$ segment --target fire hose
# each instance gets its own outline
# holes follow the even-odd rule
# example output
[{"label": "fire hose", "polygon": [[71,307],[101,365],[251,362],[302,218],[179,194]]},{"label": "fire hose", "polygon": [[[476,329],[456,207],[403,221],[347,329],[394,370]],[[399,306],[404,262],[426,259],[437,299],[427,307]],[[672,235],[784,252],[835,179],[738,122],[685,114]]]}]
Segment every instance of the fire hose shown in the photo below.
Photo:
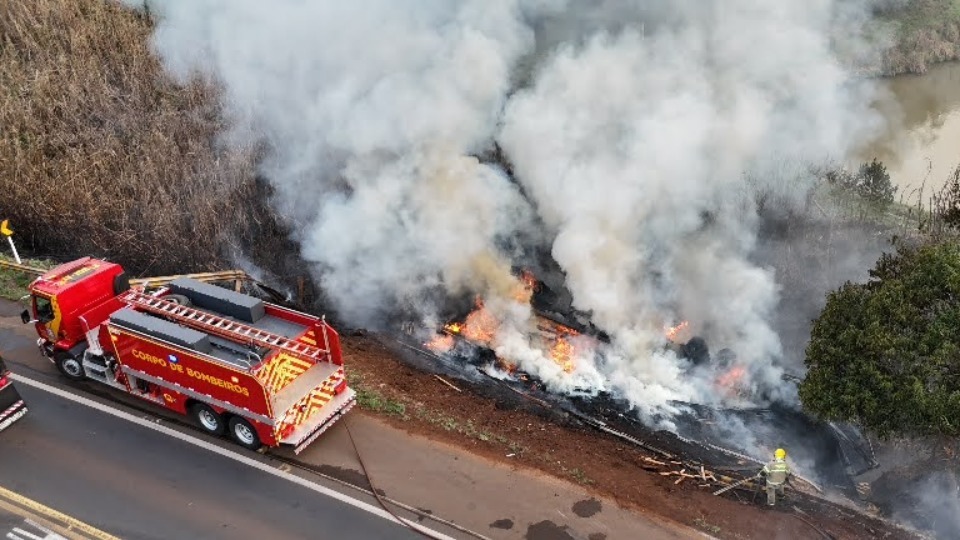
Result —
[{"label": "fire hose", "polygon": [[[607,433],[644,449],[665,457],[675,458],[672,454],[635,438],[623,432],[613,429],[601,420],[585,414],[572,407],[560,404],[559,409],[575,417],[586,424],[600,431]],[[699,441],[674,434],[679,439],[689,444],[704,447],[736,458],[740,460],[763,465],[762,461],[742,453],[738,452],[703,441]],[[555,410],[554,406],[544,401],[534,397],[498,380],[494,379],[498,383],[525,398],[537,403],[548,410]],[[794,473],[793,476],[798,480],[810,486],[820,493],[824,492],[821,487],[809,479]],[[756,477],[751,477],[723,489],[716,494],[721,494]]]},{"label": "fire hose", "polygon": [[[360,466],[362,472],[370,486],[370,490],[382,508],[392,516],[398,522],[413,531],[427,538],[434,540],[439,540],[439,537],[434,535],[430,530],[419,526],[407,519],[401,517],[390,508],[379,491],[375,486],[357,446],[349,426],[348,420],[344,419],[343,423]],[[487,538],[474,532],[461,528],[457,529],[481,540],[490,540]]]},{"label": "fire hose", "polygon": [[726,492],[744,484],[753,480],[759,479],[762,475],[762,473],[758,473],[751,477],[746,478],[735,483],[725,487],[718,490],[713,493],[715,495],[720,495]]}]

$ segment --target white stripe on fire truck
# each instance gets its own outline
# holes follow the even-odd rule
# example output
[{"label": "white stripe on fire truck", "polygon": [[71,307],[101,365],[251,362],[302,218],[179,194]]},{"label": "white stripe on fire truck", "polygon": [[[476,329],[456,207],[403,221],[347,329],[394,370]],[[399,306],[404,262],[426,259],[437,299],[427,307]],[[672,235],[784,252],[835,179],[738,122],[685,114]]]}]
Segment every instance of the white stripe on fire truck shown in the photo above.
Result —
[{"label": "white stripe on fire truck", "polygon": [[278,423],[268,417],[214,398],[209,395],[204,394],[191,390],[176,383],[152,376],[126,366],[122,366],[123,372],[161,387],[219,407],[237,415],[246,417],[271,426],[275,426]]},{"label": "white stripe on fire truck", "polygon": [[171,428],[69,392],[42,382],[27,378],[18,374],[11,374],[14,380],[21,383],[130,422],[145,428],[164,434],[235,461],[331,498],[392,522],[397,522],[424,533],[439,540],[455,540],[454,538],[436,531],[406,518],[398,518],[381,508],[354,498],[301,477],[274,467],[268,464],[189,435]]}]

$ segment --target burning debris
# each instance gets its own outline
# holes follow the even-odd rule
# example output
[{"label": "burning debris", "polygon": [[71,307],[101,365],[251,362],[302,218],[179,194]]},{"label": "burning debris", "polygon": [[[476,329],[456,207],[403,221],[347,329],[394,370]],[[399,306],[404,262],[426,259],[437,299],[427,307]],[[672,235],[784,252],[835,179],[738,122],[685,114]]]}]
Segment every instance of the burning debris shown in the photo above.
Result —
[{"label": "burning debris", "polygon": [[[556,377],[571,378],[583,367],[591,368],[603,362],[603,355],[612,348],[608,339],[594,328],[585,332],[559,321],[571,318],[563,313],[555,312],[550,316],[532,306],[544,304],[538,297],[550,291],[528,270],[521,270],[506,302],[530,311],[525,322],[523,340],[526,345],[559,368],[559,372],[551,373]],[[521,367],[522,362],[506,353],[498,342],[504,322],[482,297],[476,297],[471,310],[465,315],[445,324],[421,345],[434,353],[445,354],[455,351],[461,342],[468,346],[492,351],[483,369],[495,377],[534,382],[550,388],[549,381],[545,381]],[[729,350],[722,350],[717,356],[717,362],[712,362],[705,340],[694,335],[690,321],[682,321],[672,326],[663,326],[662,349],[687,360],[692,378],[705,370],[714,372],[713,382],[718,394],[732,401],[746,401],[749,396],[749,374],[746,367],[736,362]],[[595,387],[576,385],[567,388],[567,394],[594,395],[606,388],[601,379]],[[508,329],[515,329],[516,323]]]},{"label": "burning debris", "polygon": [[746,369],[744,366],[736,365],[717,377],[717,386],[723,390],[729,396],[741,396],[745,391],[743,384],[746,374]]},{"label": "burning debris", "polygon": [[686,342],[691,336],[689,336],[689,321],[683,321],[675,326],[666,328],[664,333],[666,338],[670,341],[674,343]]},{"label": "burning debris", "polygon": [[[502,323],[491,310],[487,308],[482,298],[478,297],[475,301],[474,309],[461,320],[444,324],[440,332],[423,345],[428,349],[437,353],[448,353],[455,347],[457,337],[465,340],[474,346],[490,348],[495,348],[495,339]],[[583,354],[578,348],[576,344],[581,335],[577,330],[539,315],[533,315],[534,327],[531,331],[531,346],[541,351],[567,374],[575,372],[577,358]],[[539,283],[531,271],[523,270],[512,292],[510,300],[521,305],[530,306],[533,296],[539,289]],[[518,372],[518,363],[512,358],[497,356],[493,367],[501,371],[503,375],[528,378],[526,373]]]},{"label": "burning debris", "polygon": [[[672,433],[651,429],[649,419],[643,420],[625,397],[601,388],[582,389],[558,394],[536,374],[521,369],[520,362],[497,351],[496,342],[502,323],[482,299],[477,299],[471,311],[451,322],[444,324],[436,335],[421,346],[462,367],[473,365],[481,373],[532,399],[567,412],[595,427],[649,448],[668,447],[671,453],[732,472],[752,470],[775,448],[785,445],[793,449],[794,466],[803,474],[817,473],[827,479],[830,486],[853,493],[855,489],[849,477],[875,465],[867,449],[854,430],[833,424],[820,424],[806,417],[802,412],[783,407],[761,408],[754,406],[749,366],[739,361],[731,351],[724,349],[712,354],[703,339],[695,335],[689,320],[663,327],[664,348],[688,362],[687,372],[690,377],[709,375],[704,380],[733,407],[707,407],[691,403],[673,401]],[[579,331],[557,320],[556,313],[549,317],[535,308],[531,315],[530,341],[558,367],[563,376],[572,376],[582,365],[600,362],[609,343],[593,333]],[[550,294],[542,283],[529,279],[531,274],[525,273],[523,290],[530,293],[513,296],[513,302],[529,305],[543,305],[538,294]],[[682,479],[691,477],[682,466],[676,474]]]}]

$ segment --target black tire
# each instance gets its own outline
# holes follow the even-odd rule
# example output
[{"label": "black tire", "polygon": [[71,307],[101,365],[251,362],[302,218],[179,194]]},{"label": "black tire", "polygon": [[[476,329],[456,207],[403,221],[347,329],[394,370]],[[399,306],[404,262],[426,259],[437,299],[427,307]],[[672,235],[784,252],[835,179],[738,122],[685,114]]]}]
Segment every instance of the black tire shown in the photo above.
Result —
[{"label": "black tire", "polygon": [[230,417],[229,424],[229,433],[232,440],[238,444],[250,450],[258,450],[262,444],[256,431],[248,421],[241,417],[237,416]]},{"label": "black tire", "polygon": [[54,361],[59,371],[68,379],[75,382],[81,381],[86,378],[84,369],[81,360],[68,352],[61,351],[54,354]]},{"label": "black tire", "polygon": [[190,413],[197,426],[206,433],[217,436],[222,436],[225,431],[225,423],[222,416],[215,411],[208,405],[201,403],[196,403],[190,407]]}]

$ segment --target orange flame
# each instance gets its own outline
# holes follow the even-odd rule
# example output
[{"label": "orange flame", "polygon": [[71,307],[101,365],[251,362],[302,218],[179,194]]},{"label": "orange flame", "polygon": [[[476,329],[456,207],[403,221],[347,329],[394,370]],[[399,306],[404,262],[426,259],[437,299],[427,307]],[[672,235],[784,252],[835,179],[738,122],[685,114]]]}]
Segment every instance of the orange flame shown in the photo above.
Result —
[{"label": "orange flame", "polygon": [[736,393],[738,387],[745,377],[746,373],[745,367],[737,365],[733,367],[717,378],[717,384],[730,392]]},{"label": "orange flame", "polygon": [[517,371],[518,367],[517,365],[511,362],[504,359],[498,357],[496,360],[496,365],[502,370],[512,375]]},{"label": "orange flame", "polygon": [[464,322],[461,334],[467,339],[479,343],[488,345],[492,341],[495,334],[501,323],[483,306],[482,302],[478,302],[478,308],[469,314]]},{"label": "orange flame", "polygon": [[[425,345],[436,352],[446,352],[452,349],[455,341],[453,336],[460,336],[476,344],[490,345],[501,323],[484,305],[483,299],[478,297],[476,301],[476,307],[463,321],[444,324],[443,329],[447,335],[438,335]],[[576,349],[568,338],[579,334],[575,330],[546,319],[540,319],[538,323],[543,339],[543,347],[549,350],[549,357],[567,373],[571,373],[575,368]],[[518,302],[529,303],[538,283],[532,272],[524,270],[518,279],[512,292],[512,298]],[[516,373],[518,366],[509,360],[497,357],[497,366],[511,375]],[[519,378],[526,380],[526,376],[520,373]]]},{"label": "orange flame", "polygon": [[460,334],[463,328],[463,324],[459,322],[455,322],[444,325],[444,330],[453,334]]},{"label": "orange flame", "polygon": [[533,273],[527,270],[523,270],[516,285],[515,286],[512,295],[513,299],[521,303],[529,303],[537,286],[537,281]]},{"label": "orange flame", "polygon": [[689,321],[683,321],[677,325],[673,327],[669,327],[665,332],[666,338],[671,341],[676,342],[678,338],[684,331],[688,329],[689,325]]},{"label": "orange flame", "polygon": [[570,373],[574,370],[575,366],[573,359],[575,351],[573,346],[563,334],[558,334],[550,353],[554,362],[561,366],[564,372]]},{"label": "orange flame", "polygon": [[436,336],[426,343],[424,345],[433,352],[442,353],[448,352],[453,349],[455,343],[454,336],[447,334],[441,334]]}]

